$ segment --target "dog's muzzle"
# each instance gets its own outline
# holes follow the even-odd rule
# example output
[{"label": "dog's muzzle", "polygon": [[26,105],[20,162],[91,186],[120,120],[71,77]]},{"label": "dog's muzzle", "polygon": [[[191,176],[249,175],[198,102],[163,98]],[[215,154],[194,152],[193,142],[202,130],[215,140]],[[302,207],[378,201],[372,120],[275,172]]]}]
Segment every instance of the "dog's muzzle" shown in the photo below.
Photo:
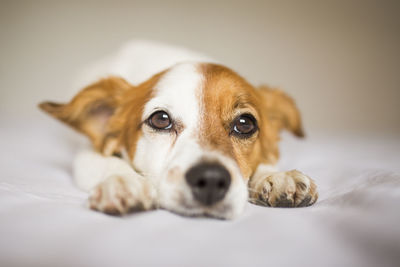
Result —
[{"label": "dog's muzzle", "polygon": [[228,190],[231,183],[231,176],[227,169],[223,166],[217,163],[201,163],[196,165],[188,170],[185,176],[186,180],[190,187],[192,191],[193,197],[201,203],[209,206],[216,203],[224,198]]}]

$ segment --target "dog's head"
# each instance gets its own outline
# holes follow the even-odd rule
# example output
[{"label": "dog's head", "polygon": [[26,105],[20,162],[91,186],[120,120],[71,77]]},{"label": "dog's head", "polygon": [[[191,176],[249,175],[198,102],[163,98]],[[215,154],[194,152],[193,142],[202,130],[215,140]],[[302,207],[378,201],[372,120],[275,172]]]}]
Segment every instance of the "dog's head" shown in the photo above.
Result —
[{"label": "dog's head", "polygon": [[206,215],[229,219],[242,211],[247,200],[247,183],[259,164],[274,164],[278,158],[278,147],[279,131],[284,128],[299,136],[303,135],[299,113],[292,99],[280,91],[271,89],[267,87],[255,88],[230,69],[220,65],[203,63],[181,63],[154,76],[136,87],[117,77],[112,77],[101,80],[85,88],[67,104],[59,104],[48,102],[43,103],[39,106],[53,116],[88,136],[97,150],[107,156],[120,155],[131,164],[135,171],[154,181],[158,189],[160,206],[172,211],[188,215]]}]

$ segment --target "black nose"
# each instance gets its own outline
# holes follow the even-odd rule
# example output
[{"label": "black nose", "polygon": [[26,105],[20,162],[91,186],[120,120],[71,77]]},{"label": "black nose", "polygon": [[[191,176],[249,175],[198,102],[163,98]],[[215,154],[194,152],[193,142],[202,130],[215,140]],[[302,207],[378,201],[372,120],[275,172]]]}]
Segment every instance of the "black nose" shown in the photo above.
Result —
[{"label": "black nose", "polygon": [[229,188],[231,182],[231,178],[230,174],[227,169],[219,164],[215,163],[201,163],[189,169],[186,174],[186,179],[192,190],[195,199],[196,199],[203,204],[207,205],[211,205],[223,199],[225,195]]}]

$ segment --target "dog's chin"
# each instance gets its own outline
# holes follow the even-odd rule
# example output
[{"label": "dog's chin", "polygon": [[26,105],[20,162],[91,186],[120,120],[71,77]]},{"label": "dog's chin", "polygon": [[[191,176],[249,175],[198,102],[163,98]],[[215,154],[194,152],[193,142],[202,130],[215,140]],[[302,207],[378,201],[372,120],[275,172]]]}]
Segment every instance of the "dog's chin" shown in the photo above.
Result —
[{"label": "dog's chin", "polygon": [[177,214],[182,215],[188,217],[203,217],[219,219],[224,220],[229,220],[234,219],[243,213],[246,201],[242,203],[236,203],[234,205],[228,201],[221,201],[213,205],[209,206],[205,206],[192,199],[188,200],[182,199],[180,201],[173,203],[175,202],[164,203],[164,205],[161,205],[162,208]]},{"label": "dog's chin", "polygon": [[188,208],[183,206],[179,207],[174,206],[176,207],[162,207],[165,209],[174,213],[187,217],[201,217],[218,219],[225,220],[230,220],[235,218],[240,215],[240,212],[234,212],[231,208],[215,209],[211,208],[213,207],[201,207],[201,206],[194,208]]}]

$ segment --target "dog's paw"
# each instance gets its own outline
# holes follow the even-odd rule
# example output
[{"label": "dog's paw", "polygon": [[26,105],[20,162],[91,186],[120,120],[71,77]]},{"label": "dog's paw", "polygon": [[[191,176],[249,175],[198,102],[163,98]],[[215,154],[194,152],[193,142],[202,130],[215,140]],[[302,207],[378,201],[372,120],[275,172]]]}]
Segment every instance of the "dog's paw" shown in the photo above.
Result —
[{"label": "dog's paw", "polygon": [[138,196],[133,193],[135,190],[134,185],[130,181],[119,176],[111,176],[98,185],[91,191],[88,202],[91,209],[103,212],[108,214],[115,215],[123,215],[133,211],[138,211],[146,209],[143,202]]},{"label": "dog's paw", "polygon": [[318,197],[318,195],[314,181],[311,178],[296,170],[274,173],[264,178],[257,181],[249,191],[250,199],[252,203],[265,206],[280,207],[302,207],[309,206],[315,203]]}]

